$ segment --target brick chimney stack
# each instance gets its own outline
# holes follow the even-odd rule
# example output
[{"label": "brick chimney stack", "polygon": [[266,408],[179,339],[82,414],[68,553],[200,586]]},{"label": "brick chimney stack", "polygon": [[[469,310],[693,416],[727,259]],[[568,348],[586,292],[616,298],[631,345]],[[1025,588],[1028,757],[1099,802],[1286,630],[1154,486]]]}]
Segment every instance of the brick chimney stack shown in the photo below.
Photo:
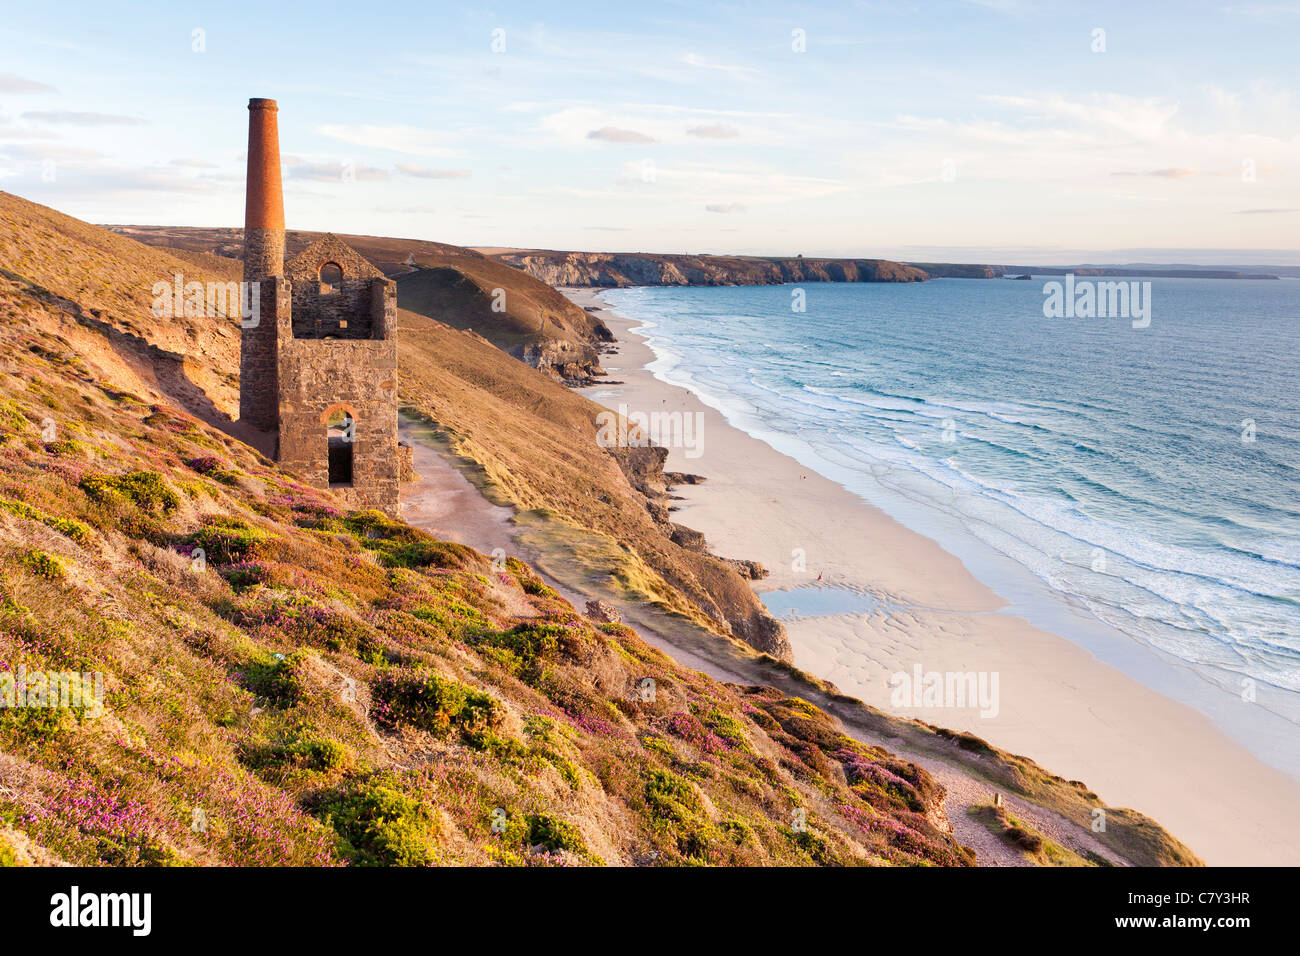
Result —
[{"label": "brick chimney stack", "polygon": [[280,426],[278,380],[278,327],[281,314],[288,315],[289,284],[284,277],[285,231],[277,120],[278,107],[274,100],[253,98],[248,102],[249,125],[244,242],[244,282],[259,289],[259,315],[243,320],[240,361],[240,420],[262,431],[277,432]]},{"label": "brick chimney stack", "polygon": [[277,120],[278,107],[275,100],[254,98],[249,101],[249,135],[248,139],[244,257],[244,278],[248,283],[272,276],[282,276],[284,263],[284,214]]}]

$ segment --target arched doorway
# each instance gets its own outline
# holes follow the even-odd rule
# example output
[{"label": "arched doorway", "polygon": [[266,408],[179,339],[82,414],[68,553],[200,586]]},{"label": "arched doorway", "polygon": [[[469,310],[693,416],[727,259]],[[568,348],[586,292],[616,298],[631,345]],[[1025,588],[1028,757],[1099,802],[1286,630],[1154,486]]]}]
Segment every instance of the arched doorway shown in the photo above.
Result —
[{"label": "arched doorway", "polygon": [[332,487],[351,487],[353,483],[354,469],[354,453],[356,442],[356,422],[354,413],[348,406],[333,406],[322,416],[327,429],[328,484]]}]

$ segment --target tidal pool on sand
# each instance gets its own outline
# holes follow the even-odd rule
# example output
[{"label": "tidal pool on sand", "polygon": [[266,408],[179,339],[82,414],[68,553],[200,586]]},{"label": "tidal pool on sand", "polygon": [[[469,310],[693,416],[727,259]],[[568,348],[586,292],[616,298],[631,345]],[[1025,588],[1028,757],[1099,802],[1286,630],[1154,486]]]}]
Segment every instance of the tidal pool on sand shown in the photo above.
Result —
[{"label": "tidal pool on sand", "polygon": [[760,597],[771,614],[778,618],[818,616],[832,616],[844,614],[872,612],[879,603],[870,595],[842,587],[809,585],[796,588],[761,593]]}]

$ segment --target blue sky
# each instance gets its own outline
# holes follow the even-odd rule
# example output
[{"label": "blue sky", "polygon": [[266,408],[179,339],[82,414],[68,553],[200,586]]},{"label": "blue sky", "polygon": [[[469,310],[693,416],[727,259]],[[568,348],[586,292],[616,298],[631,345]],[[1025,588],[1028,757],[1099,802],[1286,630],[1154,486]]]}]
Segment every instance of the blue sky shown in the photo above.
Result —
[{"label": "blue sky", "polygon": [[1000,262],[1171,261],[1300,263],[1300,0],[1206,3],[985,2],[931,3],[407,4],[87,3],[9,4],[0,25],[0,188],[95,222],[240,226],[248,97],[278,99],[289,227],[414,237],[477,246],[864,256]]}]

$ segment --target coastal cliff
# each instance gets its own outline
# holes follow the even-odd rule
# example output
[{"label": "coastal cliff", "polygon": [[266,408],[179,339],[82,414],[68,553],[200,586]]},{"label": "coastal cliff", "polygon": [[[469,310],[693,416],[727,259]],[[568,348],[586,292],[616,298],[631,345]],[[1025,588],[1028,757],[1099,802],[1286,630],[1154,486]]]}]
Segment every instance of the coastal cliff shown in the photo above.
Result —
[{"label": "coastal cliff", "polygon": [[778,258],[706,255],[574,252],[538,250],[506,250],[492,253],[494,257],[552,286],[587,287],[620,287],[642,285],[704,286],[765,285],[804,282],[919,282],[929,278],[923,270],[897,262],[876,259]]},{"label": "coastal cliff", "polygon": [[763,573],[707,555],[701,535],[666,519],[660,490],[696,479],[664,470],[655,450],[624,461],[594,442],[593,403],[468,330],[399,310],[402,398],[435,424],[482,487],[517,508],[513,525],[540,561],[578,569],[577,578],[645,597],[644,613],[697,635],[696,656],[724,655],[726,682],[679,664],[650,642],[653,634],[571,606],[529,563],[452,543],[375,512],[349,511],[331,491],[309,487],[259,453],[237,420],[239,315],[154,317],[149,289],[180,271],[197,282],[227,282],[239,263],[201,250],[155,249],[0,192],[0,514],[0,657],[34,670],[81,666],[102,674],[101,714],[89,708],[0,713],[0,859],[27,865],[915,865],[1040,864],[1002,838],[982,840],[961,809],[994,787],[1033,819],[1077,834],[1085,863],[1197,864],[1195,855],[1146,816],[1110,807],[1106,834],[1088,835],[1098,795],[983,741],[874,711],[751,644],[743,608],[759,609],[745,578]]}]

